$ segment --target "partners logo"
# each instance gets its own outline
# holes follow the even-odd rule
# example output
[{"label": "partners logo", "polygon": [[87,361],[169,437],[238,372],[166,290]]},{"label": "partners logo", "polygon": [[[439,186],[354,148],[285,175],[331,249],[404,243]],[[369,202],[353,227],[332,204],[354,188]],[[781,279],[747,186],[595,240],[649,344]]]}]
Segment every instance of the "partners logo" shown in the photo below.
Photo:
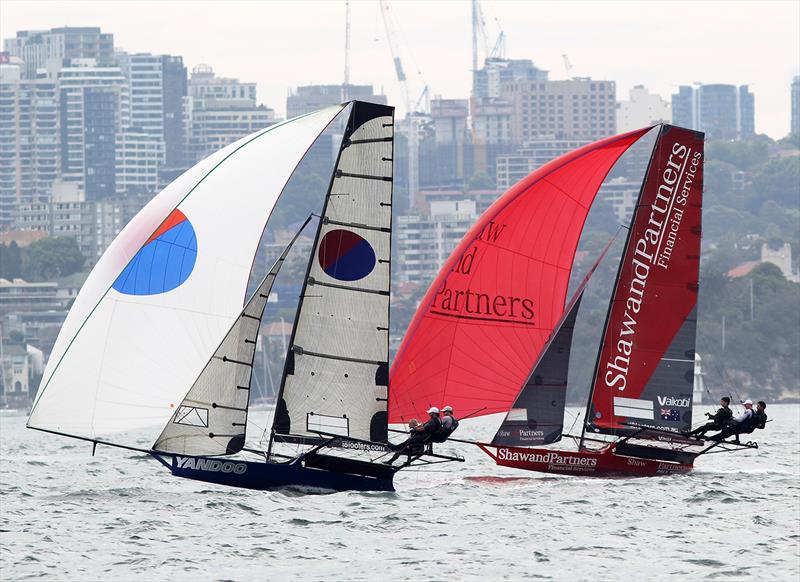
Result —
[{"label": "partners logo", "polygon": [[480,290],[476,291],[469,288],[470,283],[474,283],[481,265],[480,254],[488,247],[497,247],[502,240],[508,225],[489,221],[471,247],[466,250],[451,269],[452,276],[447,277],[435,296],[430,312],[437,315],[457,318],[516,324],[534,325],[535,312],[533,299],[509,294],[499,294]]}]

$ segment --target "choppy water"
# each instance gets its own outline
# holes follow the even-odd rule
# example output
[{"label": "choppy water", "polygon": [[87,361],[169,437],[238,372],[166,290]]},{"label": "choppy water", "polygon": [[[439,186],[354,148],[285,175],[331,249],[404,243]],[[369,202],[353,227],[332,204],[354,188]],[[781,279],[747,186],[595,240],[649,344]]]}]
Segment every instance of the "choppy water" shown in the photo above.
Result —
[{"label": "choppy water", "polygon": [[[800,569],[800,405],[769,407],[772,424],[758,434],[762,449],[701,457],[693,474],[642,479],[597,479],[547,476],[497,467],[476,448],[458,444],[450,448],[466,456],[467,463],[440,465],[435,472],[401,472],[396,479],[397,493],[342,493],[323,495],[238,490],[175,478],[152,458],[105,447],[92,459],[89,444],[24,429],[24,416],[0,417],[0,578],[5,581],[44,578],[55,580],[368,580],[419,577],[435,580],[553,579],[557,580],[656,579],[700,578],[798,580]],[[463,423],[458,436],[488,438],[498,419],[489,418]]]}]

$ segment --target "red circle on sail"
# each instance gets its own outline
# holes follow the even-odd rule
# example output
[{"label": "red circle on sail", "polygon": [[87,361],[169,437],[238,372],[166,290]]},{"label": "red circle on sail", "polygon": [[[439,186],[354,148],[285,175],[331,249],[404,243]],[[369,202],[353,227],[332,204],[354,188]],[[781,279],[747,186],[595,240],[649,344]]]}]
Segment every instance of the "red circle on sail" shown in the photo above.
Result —
[{"label": "red circle on sail", "polygon": [[327,232],[321,241],[318,256],[319,263],[324,272],[331,277],[343,281],[353,281],[361,279],[370,274],[376,265],[376,256],[374,250],[368,241],[352,231],[337,229]]}]

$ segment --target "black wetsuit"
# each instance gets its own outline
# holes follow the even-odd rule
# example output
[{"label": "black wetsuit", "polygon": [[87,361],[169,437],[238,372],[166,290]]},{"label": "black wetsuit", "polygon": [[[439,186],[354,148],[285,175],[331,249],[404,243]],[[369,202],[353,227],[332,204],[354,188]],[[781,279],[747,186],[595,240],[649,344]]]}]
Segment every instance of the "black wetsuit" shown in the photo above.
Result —
[{"label": "black wetsuit", "polygon": [[[740,434],[750,434],[760,425],[760,417],[755,409],[752,413],[743,420],[739,422],[732,422],[728,427],[724,429],[718,434],[711,437],[711,440],[717,441],[721,441],[731,436],[735,436],[735,439],[738,444]],[[766,416],[764,413],[764,424],[766,421]]]},{"label": "black wetsuit", "polygon": [[709,416],[710,422],[697,428],[689,433],[689,436],[694,436],[699,438],[704,436],[706,432],[713,431],[720,431],[726,428],[732,417],[732,412],[730,408],[720,407],[714,415]]},{"label": "black wetsuit", "polygon": [[440,417],[432,417],[420,427],[411,429],[409,438],[404,442],[391,448],[396,451],[395,455],[387,463],[392,464],[400,455],[405,454],[411,455],[416,454],[421,454],[426,443],[431,442],[431,440],[440,430],[442,425]]}]

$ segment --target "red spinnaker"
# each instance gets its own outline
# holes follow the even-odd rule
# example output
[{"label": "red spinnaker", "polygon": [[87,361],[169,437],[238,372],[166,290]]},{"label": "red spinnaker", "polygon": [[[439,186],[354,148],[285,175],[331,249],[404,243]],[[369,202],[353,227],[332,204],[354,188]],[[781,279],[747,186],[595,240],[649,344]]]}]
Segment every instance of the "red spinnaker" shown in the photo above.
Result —
[{"label": "red spinnaker", "polygon": [[423,417],[428,406],[452,405],[458,416],[491,414],[508,410],[526,379],[543,346],[563,312],[575,252],[588,211],[606,175],[623,153],[652,128],[646,128],[592,143],[551,161],[511,188],[482,215],[448,259],[425,296],[405,336],[391,370],[389,397],[390,423]]},{"label": "red spinnaker", "polygon": [[621,263],[618,280],[613,295],[594,380],[589,420],[593,429],[599,432],[612,432],[629,424],[672,430],[686,430],[691,424],[691,406],[695,348],[695,332],[700,256],[703,150],[703,133],[665,125],[656,143]]}]

